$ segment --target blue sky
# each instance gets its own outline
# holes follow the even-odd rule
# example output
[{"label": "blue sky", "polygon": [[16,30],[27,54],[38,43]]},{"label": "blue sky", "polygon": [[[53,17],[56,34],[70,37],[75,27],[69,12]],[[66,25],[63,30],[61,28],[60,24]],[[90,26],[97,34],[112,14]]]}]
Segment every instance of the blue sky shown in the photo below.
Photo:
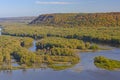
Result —
[{"label": "blue sky", "polygon": [[83,13],[87,12],[91,13],[98,12],[120,12],[120,0],[0,0],[0,17],[11,17],[28,16],[37,16],[41,14],[52,13],[77,13],[75,12],[79,13],[81,12]]}]

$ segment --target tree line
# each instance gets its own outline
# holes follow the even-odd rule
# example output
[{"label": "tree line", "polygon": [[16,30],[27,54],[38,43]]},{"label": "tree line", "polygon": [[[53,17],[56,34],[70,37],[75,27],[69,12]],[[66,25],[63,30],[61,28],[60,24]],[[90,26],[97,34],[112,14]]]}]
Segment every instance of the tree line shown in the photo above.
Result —
[{"label": "tree line", "polygon": [[2,34],[7,35],[18,36],[27,37],[31,37],[37,39],[39,39],[47,37],[59,37],[71,39],[77,39],[85,41],[92,42],[100,43],[109,44],[113,46],[118,46],[119,48],[120,44],[120,35],[119,37],[120,31],[120,27],[88,27],[72,28],[67,28],[59,27],[43,26],[36,26],[20,25],[19,26],[15,25],[10,26],[6,25],[8,26],[4,27],[4,29],[2,33]]}]

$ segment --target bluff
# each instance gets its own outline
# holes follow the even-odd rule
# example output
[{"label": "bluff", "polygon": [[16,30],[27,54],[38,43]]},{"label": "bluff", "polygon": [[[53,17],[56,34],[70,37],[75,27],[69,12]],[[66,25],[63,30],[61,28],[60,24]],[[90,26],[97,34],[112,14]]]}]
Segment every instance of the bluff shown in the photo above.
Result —
[{"label": "bluff", "polygon": [[72,27],[87,26],[107,26],[105,27],[114,26],[112,27],[116,26],[120,26],[120,12],[113,12],[109,13],[63,13],[49,14],[45,14],[41,15],[33,20],[34,21],[32,21],[28,24],[37,25],[43,25],[52,26],[67,27]]}]

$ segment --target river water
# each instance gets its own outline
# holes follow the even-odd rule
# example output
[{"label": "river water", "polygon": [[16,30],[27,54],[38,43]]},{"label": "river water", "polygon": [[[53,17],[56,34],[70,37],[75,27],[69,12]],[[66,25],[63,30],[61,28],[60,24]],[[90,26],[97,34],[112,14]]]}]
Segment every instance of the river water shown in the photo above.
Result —
[{"label": "river water", "polygon": [[[98,68],[94,65],[93,60],[95,56],[101,56],[101,55],[112,59],[119,60],[120,60],[120,49],[118,48],[113,48],[110,50],[99,51],[93,52],[85,52],[79,53],[80,59],[81,59],[79,63],[73,67],[65,70],[56,71],[52,69],[49,68],[45,69],[34,69],[20,70],[4,71],[0,71],[0,80],[120,80],[120,71],[113,71],[103,70]],[[36,47],[35,46],[35,42],[37,41],[34,41],[33,44],[33,46],[28,50],[35,51]],[[1,31],[0,33],[1,35]]]}]

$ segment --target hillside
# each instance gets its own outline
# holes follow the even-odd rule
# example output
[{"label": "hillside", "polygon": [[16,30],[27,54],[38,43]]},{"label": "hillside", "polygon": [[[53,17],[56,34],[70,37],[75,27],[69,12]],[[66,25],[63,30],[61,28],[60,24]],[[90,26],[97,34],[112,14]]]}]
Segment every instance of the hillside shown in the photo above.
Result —
[{"label": "hillside", "polygon": [[41,15],[35,19],[31,22],[30,23],[30,24],[37,25],[46,25],[59,26],[70,27],[77,26],[75,27],[80,26],[120,26],[120,12],[113,12],[109,13],[63,13],[59,14],[61,13],[55,14],[45,14]]}]

